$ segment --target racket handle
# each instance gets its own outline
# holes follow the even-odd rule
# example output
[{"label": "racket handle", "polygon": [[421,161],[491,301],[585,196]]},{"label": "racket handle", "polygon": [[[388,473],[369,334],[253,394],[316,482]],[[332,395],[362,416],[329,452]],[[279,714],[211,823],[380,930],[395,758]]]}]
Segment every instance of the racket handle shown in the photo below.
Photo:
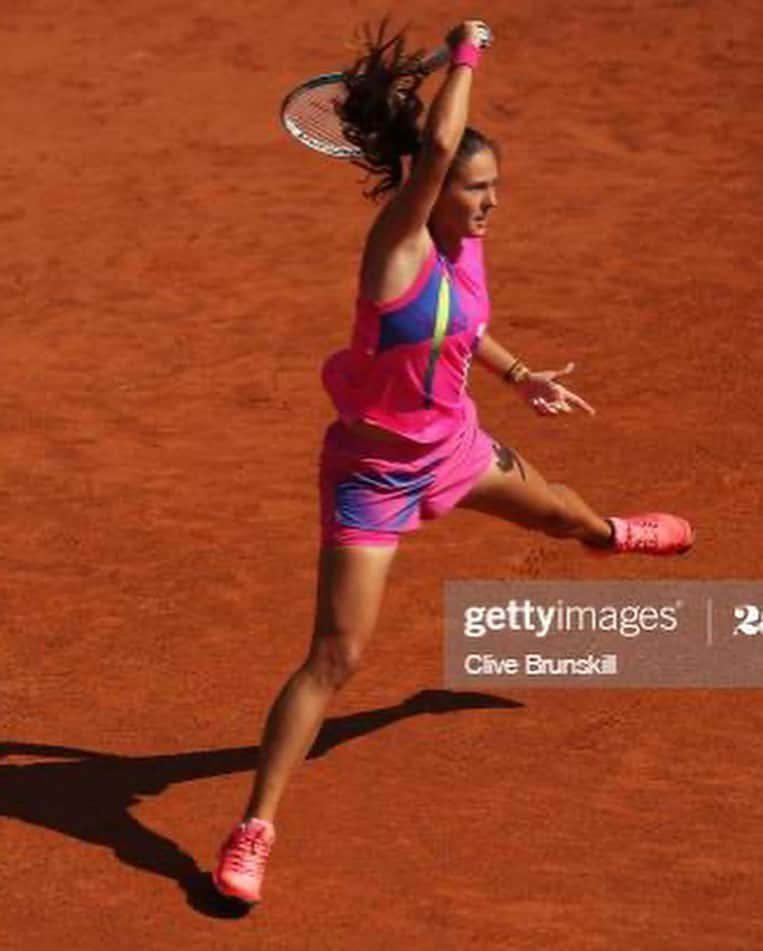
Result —
[{"label": "racket handle", "polygon": [[451,57],[452,51],[449,45],[443,44],[435,49],[422,60],[420,66],[420,72],[426,76],[447,64]]},{"label": "racket handle", "polygon": [[[420,69],[423,74],[427,75],[446,65],[450,61],[452,54],[452,48],[447,44],[443,44],[435,49],[422,60]],[[480,27],[480,48],[484,50],[488,48],[492,42],[492,32],[486,24],[484,28]]]}]

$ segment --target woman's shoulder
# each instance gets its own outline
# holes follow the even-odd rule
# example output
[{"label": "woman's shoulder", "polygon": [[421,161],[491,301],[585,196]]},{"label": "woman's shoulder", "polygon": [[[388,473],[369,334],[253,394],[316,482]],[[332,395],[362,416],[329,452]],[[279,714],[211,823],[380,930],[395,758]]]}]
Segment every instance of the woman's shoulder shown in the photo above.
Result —
[{"label": "woman's shoulder", "polygon": [[415,283],[424,269],[430,269],[436,257],[436,247],[427,229],[423,229],[421,234],[400,242],[389,241],[383,233],[376,232],[376,222],[370,231],[364,249],[360,270],[359,293],[362,298],[384,305],[393,302]]},{"label": "woman's shoulder", "polygon": [[397,309],[406,305],[416,298],[426,285],[438,261],[436,245],[431,244],[428,251],[420,262],[413,266],[398,266],[397,271],[381,284],[381,290],[376,290],[380,285],[369,282],[365,283],[361,278],[358,294],[358,303],[362,306],[381,312]]}]

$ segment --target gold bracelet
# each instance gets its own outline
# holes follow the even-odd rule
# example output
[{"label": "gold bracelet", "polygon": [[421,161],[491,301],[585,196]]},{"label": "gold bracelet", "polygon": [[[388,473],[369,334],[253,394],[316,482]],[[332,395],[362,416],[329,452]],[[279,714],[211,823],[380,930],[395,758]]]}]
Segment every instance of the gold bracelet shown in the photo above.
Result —
[{"label": "gold bracelet", "polygon": [[530,371],[528,367],[523,364],[520,360],[515,359],[514,363],[504,372],[503,379],[508,382],[515,383],[521,382],[530,375]]}]

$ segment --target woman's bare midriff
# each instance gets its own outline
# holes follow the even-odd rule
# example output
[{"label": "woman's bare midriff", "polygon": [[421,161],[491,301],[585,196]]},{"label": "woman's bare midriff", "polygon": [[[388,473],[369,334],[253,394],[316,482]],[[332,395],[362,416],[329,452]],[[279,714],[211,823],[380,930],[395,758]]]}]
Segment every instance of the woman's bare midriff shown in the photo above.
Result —
[{"label": "woman's bare midriff", "polygon": [[362,421],[357,421],[350,423],[344,423],[345,427],[351,432],[378,440],[378,441],[400,445],[416,446],[416,442],[391,431],[385,429]]}]

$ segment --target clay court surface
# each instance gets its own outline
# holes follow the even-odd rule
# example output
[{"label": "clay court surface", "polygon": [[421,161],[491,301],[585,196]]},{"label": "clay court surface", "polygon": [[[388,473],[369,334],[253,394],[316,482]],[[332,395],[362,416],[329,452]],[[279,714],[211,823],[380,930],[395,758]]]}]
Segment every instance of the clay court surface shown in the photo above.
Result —
[{"label": "clay court surface", "polygon": [[210,896],[205,874],[249,790],[262,719],[282,680],[302,658],[311,624],[317,530],[316,455],[331,412],[318,380],[321,361],[348,339],[359,249],[372,209],[361,197],[360,172],[300,148],[277,125],[279,99],[296,81],[349,62],[353,26],[387,11],[410,17],[403,4],[319,3],[24,1],[0,23],[0,340],[2,684],[0,945],[9,951],[151,949],[515,949],[751,951],[762,946],[763,710],[756,690],[526,690],[461,694],[442,690],[442,582],[452,578],[677,579],[761,578],[760,429],[763,82],[760,10],[752,0],[484,3],[479,10],[422,0],[412,19],[412,40],[431,47],[459,17],[477,13],[493,25],[498,40],[476,79],[473,120],[504,144],[504,188],[487,247],[495,335],[538,369],[579,364],[570,383],[599,413],[541,420],[477,367],[471,378],[484,425],[526,455],[549,479],[570,483],[603,512],[672,509],[696,523],[698,545],[686,558],[591,560],[577,548],[459,511],[405,541],[364,671],[341,694],[311,759],[295,776],[283,803],[262,906],[245,918],[230,917]]}]

